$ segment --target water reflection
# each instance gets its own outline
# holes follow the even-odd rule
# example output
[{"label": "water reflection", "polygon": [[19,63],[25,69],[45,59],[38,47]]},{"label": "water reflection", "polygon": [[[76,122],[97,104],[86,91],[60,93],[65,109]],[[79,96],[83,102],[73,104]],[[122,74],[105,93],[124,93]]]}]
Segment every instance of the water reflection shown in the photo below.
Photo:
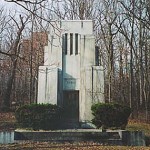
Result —
[{"label": "water reflection", "polygon": [[2,131],[4,132],[0,132],[0,144],[5,144],[14,143],[14,132],[9,132],[11,131],[7,132],[9,131]]}]

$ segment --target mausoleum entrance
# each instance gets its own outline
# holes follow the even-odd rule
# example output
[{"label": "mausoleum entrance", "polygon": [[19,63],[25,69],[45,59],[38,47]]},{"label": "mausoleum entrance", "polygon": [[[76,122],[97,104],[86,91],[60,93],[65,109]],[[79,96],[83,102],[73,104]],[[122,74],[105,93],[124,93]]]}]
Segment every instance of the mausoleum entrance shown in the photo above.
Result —
[{"label": "mausoleum entrance", "polygon": [[65,122],[66,122],[68,126],[73,127],[78,126],[79,124],[79,91],[75,90],[73,91],[64,91],[63,94],[63,107],[65,111]]}]

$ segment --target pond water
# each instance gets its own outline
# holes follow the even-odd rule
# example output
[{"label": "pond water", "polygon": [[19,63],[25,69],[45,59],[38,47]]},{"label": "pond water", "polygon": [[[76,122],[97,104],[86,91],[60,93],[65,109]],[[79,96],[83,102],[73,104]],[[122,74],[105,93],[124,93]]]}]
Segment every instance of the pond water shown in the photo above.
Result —
[{"label": "pond water", "polygon": [[5,144],[14,143],[14,132],[12,131],[3,131],[1,132],[0,133],[0,144]]}]

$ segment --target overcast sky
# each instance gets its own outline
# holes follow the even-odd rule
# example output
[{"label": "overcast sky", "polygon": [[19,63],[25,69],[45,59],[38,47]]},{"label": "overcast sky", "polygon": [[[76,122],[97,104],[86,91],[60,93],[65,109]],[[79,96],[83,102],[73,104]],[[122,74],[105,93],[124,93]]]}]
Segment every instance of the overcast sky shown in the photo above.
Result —
[{"label": "overcast sky", "polygon": [[10,12],[8,13],[12,12],[11,13],[15,12],[16,14],[16,10],[19,14],[23,12],[21,11],[24,10],[21,6],[18,5],[13,2],[7,2],[3,0],[0,0],[0,8],[4,7],[6,9],[4,10],[8,10],[5,12]]},{"label": "overcast sky", "polygon": [[7,2],[3,0],[0,0],[0,7],[4,6],[4,7],[8,8],[17,9],[17,7],[15,3],[11,2]]},{"label": "overcast sky", "polygon": [[5,2],[4,0],[0,0],[0,5],[3,6],[11,6],[12,4],[12,2]]}]

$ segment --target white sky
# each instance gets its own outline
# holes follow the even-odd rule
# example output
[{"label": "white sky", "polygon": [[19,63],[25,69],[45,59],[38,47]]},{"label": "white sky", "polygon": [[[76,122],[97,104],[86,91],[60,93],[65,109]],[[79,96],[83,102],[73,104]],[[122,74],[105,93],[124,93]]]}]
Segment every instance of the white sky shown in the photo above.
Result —
[{"label": "white sky", "polygon": [[13,7],[15,4],[11,2],[7,2],[3,0],[0,0],[0,6],[9,7]]},{"label": "white sky", "polygon": [[4,0],[0,0],[0,8],[3,8],[3,6],[5,10],[9,11],[9,9],[12,13],[17,11],[19,14],[19,10],[21,13],[21,10],[25,10],[20,6],[18,5],[13,2],[7,2]]}]

